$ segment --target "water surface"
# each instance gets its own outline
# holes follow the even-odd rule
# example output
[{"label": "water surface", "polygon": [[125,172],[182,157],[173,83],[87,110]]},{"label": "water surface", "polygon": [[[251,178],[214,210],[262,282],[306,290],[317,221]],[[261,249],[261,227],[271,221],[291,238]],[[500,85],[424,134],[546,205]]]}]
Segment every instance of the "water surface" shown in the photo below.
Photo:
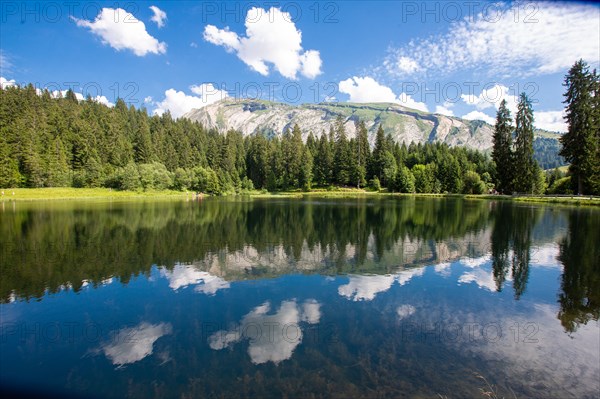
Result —
[{"label": "water surface", "polygon": [[371,199],[281,199],[207,198],[202,201],[72,202],[0,203],[0,383],[6,387],[86,397],[440,397],[478,396],[491,385],[502,397],[597,397],[600,392],[600,227],[600,211],[581,208],[557,208],[504,202],[452,199],[377,198]]}]

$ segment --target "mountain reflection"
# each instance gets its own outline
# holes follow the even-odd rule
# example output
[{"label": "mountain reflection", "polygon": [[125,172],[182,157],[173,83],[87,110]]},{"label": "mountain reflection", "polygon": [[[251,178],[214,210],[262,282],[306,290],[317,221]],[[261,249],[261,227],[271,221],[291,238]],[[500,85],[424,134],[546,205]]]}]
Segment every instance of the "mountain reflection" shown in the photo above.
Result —
[{"label": "mountain reflection", "polygon": [[515,300],[526,296],[531,267],[537,265],[540,257],[548,257],[550,262],[564,265],[559,301],[561,309],[558,316],[567,331],[574,331],[579,324],[598,319],[600,310],[599,212],[595,209],[553,208],[512,203],[507,201],[481,201],[458,198],[428,199],[382,197],[370,199],[301,199],[254,200],[238,198],[209,198],[201,202],[161,201],[121,203],[18,203],[0,213],[0,303],[41,298],[56,292],[102,286],[110,277],[126,285],[133,276],[150,276],[153,265],[165,265],[158,269],[173,291],[192,285],[196,291],[211,296],[230,287],[231,281],[271,278],[287,274],[308,273],[331,275],[348,274],[348,282],[338,288],[338,294],[351,301],[370,301],[393,286],[423,273],[423,267],[435,264],[435,271],[448,276],[454,261],[470,268],[459,275],[459,284],[475,284],[489,291],[502,291],[510,281]]},{"label": "mountain reflection", "polygon": [[313,299],[309,299],[300,306],[293,300],[283,301],[277,311],[273,314],[268,314],[271,309],[270,303],[266,302],[255,308],[243,318],[239,325],[230,330],[218,331],[209,338],[209,344],[212,350],[221,350],[245,339],[249,340],[248,353],[253,364],[272,362],[276,364],[291,357],[295,348],[301,343],[303,335],[299,322],[305,322],[309,324],[318,324],[321,316],[319,303]]}]

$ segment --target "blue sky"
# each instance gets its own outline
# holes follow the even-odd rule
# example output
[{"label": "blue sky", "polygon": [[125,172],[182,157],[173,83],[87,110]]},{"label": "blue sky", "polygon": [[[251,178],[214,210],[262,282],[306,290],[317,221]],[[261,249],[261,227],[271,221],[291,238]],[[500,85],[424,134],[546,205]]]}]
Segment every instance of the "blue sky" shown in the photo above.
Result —
[{"label": "blue sky", "polygon": [[505,98],[514,112],[516,108],[515,94],[525,91],[533,101],[537,127],[564,132],[562,96],[564,75],[577,59],[584,58],[594,69],[600,66],[600,6],[582,3],[523,2],[519,3],[390,1],[374,2],[341,1],[307,2],[125,2],[36,2],[2,1],[0,5],[1,85],[32,83],[58,92],[73,87],[75,91],[110,104],[119,96],[137,106],[144,106],[152,113],[170,112],[177,117],[192,108],[200,107],[225,97],[254,97],[291,103],[334,101],[373,102],[393,102],[413,108],[473,119],[492,121],[500,101]]}]

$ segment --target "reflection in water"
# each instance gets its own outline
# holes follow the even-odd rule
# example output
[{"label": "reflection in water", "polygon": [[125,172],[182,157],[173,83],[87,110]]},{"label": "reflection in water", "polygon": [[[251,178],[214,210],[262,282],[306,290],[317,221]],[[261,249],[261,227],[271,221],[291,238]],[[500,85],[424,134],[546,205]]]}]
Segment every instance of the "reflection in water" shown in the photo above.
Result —
[{"label": "reflection in water", "polygon": [[298,200],[230,200],[218,198],[207,199],[200,204],[194,202],[78,203],[18,203],[13,211],[0,213],[0,272],[2,279],[0,286],[0,302],[6,302],[12,293],[21,299],[42,298],[48,293],[57,293],[70,282],[77,293],[85,281],[94,286],[110,276],[126,284],[131,278],[141,274],[149,275],[153,264],[165,265],[168,270],[176,265],[201,264],[200,269],[230,281],[301,272],[332,274],[345,273],[388,274],[400,266],[408,267],[450,261],[471,252],[483,254],[489,238],[487,228],[490,210],[484,201],[392,199],[357,199],[344,201],[316,199]]},{"label": "reflection in water", "polygon": [[[246,200],[209,197],[202,202],[16,204],[14,209],[0,214],[0,362],[12,366],[0,369],[0,385],[6,381],[38,382],[88,396],[189,397],[441,397],[480,397],[479,381],[471,377],[476,370],[513,397],[565,397],[594,397],[600,388],[598,312],[600,307],[599,211],[586,209],[539,207],[498,201],[386,198],[347,200]],[[142,320],[154,320],[118,330],[101,345],[85,336],[85,325],[99,326],[104,337],[114,324],[132,326]],[[37,339],[38,332],[45,337],[59,337],[50,344]],[[91,352],[102,354],[102,359],[83,355]]]},{"label": "reflection in water", "polygon": [[372,301],[378,293],[384,292],[390,289],[395,281],[401,286],[404,285],[414,277],[422,275],[425,268],[416,268],[401,271],[392,275],[368,275],[350,276],[349,283],[338,288],[338,293],[342,296],[354,301]]},{"label": "reflection in water", "polygon": [[532,232],[542,214],[542,208],[529,206],[525,207],[502,203],[497,203],[497,210],[494,214],[494,225],[491,240],[491,249],[493,260],[493,272],[497,291],[501,291],[509,270],[511,271],[515,299],[519,299],[525,291],[529,275],[529,268],[531,260]]},{"label": "reflection in water", "polygon": [[600,315],[600,218],[597,212],[586,210],[580,210],[569,215],[568,235],[561,241],[559,259],[564,265],[561,284],[562,292],[559,298],[561,308],[558,317],[567,332],[575,332],[580,324],[586,324],[590,320],[598,320]]},{"label": "reflection in water", "polygon": [[396,313],[397,311],[398,318],[401,320],[406,318],[412,315],[416,312],[416,308],[414,306],[405,304],[398,307]]},{"label": "reflection in water", "polygon": [[298,306],[295,300],[283,301],[276,313],[270,315],[271,305],[267,302],[255,308],[251,312],[244,316],[240,324],[231,330],[225,331],[218,331],[209,338],[209,344],[211,349],[218,350],[226,348],[244,339],[249,339],[248,354],[254,364],[262,364],[270,361],[276,364],[291,357],[294,350],[302,341],[303,334],[299,324],[301,321],[311,324],[318,324],[321,316],[319,303],[315,299],[311,299]]},{"label": "reflection in water", "polygon": [[176,290],[191,285],[195,285],[194,291],[210,295],[215,295],[218,290],[222,289],[226,289],[230,287],[229,282],[217,276],[212,275],[206,271],[197,270],[194,266],[190,265],[176,264],[171,271],[163,267],[160,270],[161,275],[169,280],[169,287],[174,290]]},{"label": "reflection in water", "polygon": [[170,323],[149,324],[145,321],[136,326],[131,328],[124,328],[114,333],[112,341],[101,346],[101,350],[114,365],[121,366],[139,361],[152,354],[154,343],[163,336],[172,333],[172,327]]}]

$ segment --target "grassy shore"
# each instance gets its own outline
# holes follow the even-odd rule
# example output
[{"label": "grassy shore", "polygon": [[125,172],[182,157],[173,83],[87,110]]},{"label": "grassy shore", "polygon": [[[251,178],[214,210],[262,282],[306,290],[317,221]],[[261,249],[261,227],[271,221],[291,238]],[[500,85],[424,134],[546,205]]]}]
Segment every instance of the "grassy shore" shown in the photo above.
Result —
[{"label": "grassy shore", "polygon": [[183,197],[187,194],[185,192],[168,190],[162,191],[156,191],[138,192],[113,190],[106,188],[73,188],[65,187],[63,188],[24,188],[4,189],[0,190],[4,193],[0,198],[4,201],[21,201],[44,200],[65,200],[88,199],[113,199],[170,197],[174,197],[178,196]]},{"label": "grassy shore", "polygon": [[[331,198],[371,197],[380,196],[406,197],[427,198],[464,198],[472,200],[497,200],[527,203],[537,203],[557,205],[592,206],[600,206],[600,199],[581,196],[564,197],[546,196],[516,196],[482,195],[442,194],[411,194],[389,193],[385,191],[379,192],[353,188],[337,188],[332,190],[322,189],[315,189],[309,192],[299,190],[282,192],[269,192],[255,190],[241,194],[253,198],[299,198],[308,197]],[[0,198],[3,201],[63,200],[90,199],[130,199],[173,198],[191,196],[191,192],[185,192],[168,190],[158,191],[144,191],[138,192],[113,190],[106,188],[17,188],[13,189],[1,189],[4,194]]]}]

